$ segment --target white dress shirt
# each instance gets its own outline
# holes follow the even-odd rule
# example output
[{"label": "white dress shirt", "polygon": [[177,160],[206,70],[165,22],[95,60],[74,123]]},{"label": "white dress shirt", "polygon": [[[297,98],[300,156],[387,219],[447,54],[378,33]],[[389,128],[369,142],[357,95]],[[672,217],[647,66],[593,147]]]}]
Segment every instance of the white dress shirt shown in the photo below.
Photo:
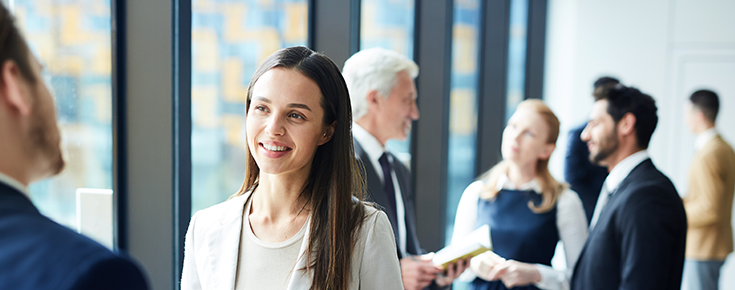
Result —
[{"label": "white dress shirt", "polygon": [[590,229],[594,228],[609,197],[614,194],[620,184],[630,173],[630,172],[642,162],[650,158],[646,150],[641,150],[627,157],[618,163],[611,171],[608,175],[603,184],[603,187],[597,201],[593,215],[590,224]]},{"label": "white dress shirt", "polygon": [[697,151],[704,147],[706,144],[716,136],[719,135],[716,129],[714,128],[715,127],[708,129],[701,133],[697,135],[695,143],[695,148]]},{"label": "white dress shirt", "polygon": [[5,184],[19,191],[28,197],[30,197],[28,187],[24,186],[22,183],[11,177],[7,175],[0,172],[0,182]]},{"label": "white dress shirt", "polygon": [[[375,137],[359,125],[357,123],[353,123],[353,127],[352,129],[354,138],[359,142],[362,149],[366,152],[375,171],[381,182],[384,182],[382,167],[379,160],[386,150]],[[405,210],[401,190],[395,172],[391,166],[391,171],[395,195],[396,212],[398,229],[398,245],[403,257],[407,257],[406,246],[407,248],[407,239],[405,219]],[[392,155],[389,155],[389,161],[392,165],[393,161]]]},{"label": "white dress shirt", "polygon": [[[569,283],[574,266],[581,252],[588,235],[587,223],[581,200],[576,192],[566,188],[557,201],[557,208],[556,225],[563,245],[566,258],[567,270],[556,270],[549,266],[541,264],[535,264],[541,276],[541,281],[534,285],[539,288],[552,290],[563,289],[569,289]],[[477,227],[477,208],[484,181],[475,181],[466,188],[460,200],[457,211],[452,239],[452,243],[459,241]],[[542,190],[536,179],[520,186],[514,185],[505,174],[499,177],[497,185],[498,189],[524,190],[532,190],[539,194]],[[468,267],[467,272],[472,272]]]}]

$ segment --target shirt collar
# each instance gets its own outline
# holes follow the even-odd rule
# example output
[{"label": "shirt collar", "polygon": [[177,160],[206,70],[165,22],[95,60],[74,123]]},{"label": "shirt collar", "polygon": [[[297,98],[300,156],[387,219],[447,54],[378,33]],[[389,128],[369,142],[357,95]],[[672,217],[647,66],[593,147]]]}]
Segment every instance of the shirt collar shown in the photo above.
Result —
[{"label": "shirt collar", "polygon": [[359,125],[357,123],[353,123],[353,127],[352,129],[354,138],[359,142],[362,148],[367,154],[369,158],[372,162],[378,162],[379,158],[382,156],[385,151],[385,149],[375,137]]},{"label": "shirt collar", "polygon": [[617,189],[621,182],[629,175],[631,171],[641,163],[646,160],[650,158],[646,150],[641,150],[627,157],[618,163],[612,170],[609,174],[604,183],[608,192],[614,192],[615,189]]},{"label": "shirt collar", "polygon": [[703,148],[706,144],[708,142],[718,135],[718,134],[717,130],[713,127],[713,128],[708,129],[698,135],[695,142],[695,146],[696,150],[699,150]]},{"label": "shirt collar", "polygon": [[28,197],[29,196],[29,192],[28,187],[23,185],[22,183],[11,177],[7,175],[0,172],[0,183],[3,183],[19,191]]},{"label": "shirt collar", "polygon": [[531,190],[538,194],[541,194],[542,190],[536,178],[520,186],[516,186],[512,181],[511,182],[505,173],[500,175],[496,184],[496,190],[504,190],[502,189],[510,190],[515,190],[526,191]]}]

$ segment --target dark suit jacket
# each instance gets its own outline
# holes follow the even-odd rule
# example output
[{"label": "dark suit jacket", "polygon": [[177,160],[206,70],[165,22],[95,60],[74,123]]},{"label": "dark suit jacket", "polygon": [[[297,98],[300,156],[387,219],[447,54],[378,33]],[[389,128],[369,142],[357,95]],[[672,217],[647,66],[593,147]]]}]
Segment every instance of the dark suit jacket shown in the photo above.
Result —
[{"label": "dark suit jacket", "polygon": [[686,217],[682,202],[673,185],[668,178],[655,168],[652,162],[648,159],[639,164],[621,183],[604,208],[595,227],[591,231],[574,269],[570,289],[584,290],[625,289],[680,289],[684,259],[687,225]]},{"label": "dark suit jacket", "polygon": [[585,142],[581,141],[581,134],[586,125],[585,123],[582,126],[576,127],[569,131],[568,136],[568,144],[565,159],[564,176],[573,191],[577,192],[583,204],[588,223],[590,222],[603,183],[608,174],[607,169],[590,163],[589,158],[589,150]]},{"label": "dark suit jacket", "polygon": [[[406,250],[409,254],[416,255],[423,254],[416,235],[416,224],[415,220],[416,214],[414,198],[413,192],[411,186],[411,177],[410,170],[394,156],[391,165],[396,174],[397,179],[393,182],[398,182],[402,197],[404,206],[406,229]],[[367,183],[367,200],[375,203],[384,209],[390,208],[391,204],[383,188],[383,184],[377,174],[377,170],[382,170],[382,168],[375,169],[368,157],[357,140],[353,139],[356,157],[361,168],[361,172]],[[397,217],[391,214],[386,214],[389,218],[397,244],[399,239],[397,221]],[[397,245],[399,259],[403,258],[400,252],[400,247]]]},{"label": "dark suit jacket", "polygon": [[99,244],[60,225],[41,215],[31,202],[25,195],[4,183],[0,183],[0,289],[148,289],[147,283],[139,269],[128,260],[118,256]]}]

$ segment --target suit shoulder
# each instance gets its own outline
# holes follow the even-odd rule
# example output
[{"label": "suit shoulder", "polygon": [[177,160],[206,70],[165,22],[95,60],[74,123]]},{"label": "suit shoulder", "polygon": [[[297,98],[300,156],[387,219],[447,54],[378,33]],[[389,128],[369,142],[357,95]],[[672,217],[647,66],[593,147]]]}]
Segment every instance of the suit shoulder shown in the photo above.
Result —
[{"label": "suit shoulder", "polygon": [[87,269],[75,281],[71,289],[147,289],[148,287],[144,274],[140,270],[134,263],[129,260],[119,256],[106,256],[91,263]]},{"label": "suit shoulder", "polygon": [[[67,228],[39,214],[16,217],[13,224],[7,224],[3,225],[3,231],[11,234],[0,238],[0,264],[13,264],[13,268],[3,268],[3,272],[14,278],[4,281],[0,278],[0,288],[10,285],[19,285],[12,288],[29,289],[68,289],[100,261],[123,259],[98,243]],[[1,248],[13,248],[12,253],[4,251]]]},{"label": "suit shoulder", "polygon": [[[723,140],[718,138],[714,140],[709,143],[705,147],[701,149],[701,153],[694,156],[699,156],[700,161],[706,162],[727,163],[731,163],[735,162],[735,152],[730,145]],[[692,162],[696,162],[698,158],[694,158],[696,159]]]},{"label": "suit shoulder", "polygon": [[672,204],[683,207],[680,197],[675,187],[669,178],[661,172],[651,164],[640,169],[636,168],[631,172],[630,181],[624,181],[629,183],[625,189],[621,188],[623,197],[629,205],[634,208],[640,207],[647,203],[659,203]]},{"label": "suit shoulder", "polygon": [[361,205],[364,209],[364,218],[363,223],[365,224],[369,224],[377,219],[379,214],[383,212],[372,205],[364,203],[361,203]]},{"label": "suit shoulder", "polygon": [[381,210],[373,206],[372,204],[363,202],[359,205],[363,207],[363,218],[361,228],[361,232],[369,232],[374,231],[376,227],[379,227],[383,224],[387,224],[390,229],[390,223],[387,214]]},{"label": "suit shoulder", "polygon": [[[683,203],[675,187],[668,177],[654,168],[647,174],[641,174],[638,178],[631,182],[626,189],[619,193],[622,195],[624,207],[627,214],[623,216],[630,217],[635,219],[637,215],[646,215],[667,212],[679,216],[685,216]],[[665,215],[659,215],[663,218]]]},{"label": "suit shoulder", "polygon": [[[363,204],[364,210],[364,218],[360,227],[359,228],[361,243],[367,242],[365,238],[377,235],[384,235],[389,236],[394,239],[391,224],[389,220],[387,215],[382,211],[375,208],[367,204]],[[396,241],[393,240],[393,246]]]},{"label": "suit shoulder", "polygon": [[[629,189],[625,191],[631,191],[637,194],[632,194],[632,198],[636,199],[646,198],[650,196],[662,196],[679,199],[679,196],[677,191],[671,180],[662,173],[658,172],[658,174],[652,174],[647,176],[647,178],[640,178],[635,182],[629,185]],[[636,193],[646,193],[642,195]]]},{"label": "suit shoulder", "polygon": [[211,206],[207,208],[197,211],[192,219],[196,218],[199,223],[203,223],[205,224],[220,220],[220,219],[225,218],[234,211],[242,210],[246,200],[247,200],[249,193],[248,194],[244,194],[225,201]]},{"label": "suit shoulder", "polygon": [[29,243],[34,244],[37,249],[48,249],[54,252],[60,253],[83,254],[87,253],[114,256],[112,252],[103,246],[87,237],[80,234],[45,217],[46,216],[40,216],[30,217],[20,222],[33,229],[32,232],[20,232],[19,237]]}]

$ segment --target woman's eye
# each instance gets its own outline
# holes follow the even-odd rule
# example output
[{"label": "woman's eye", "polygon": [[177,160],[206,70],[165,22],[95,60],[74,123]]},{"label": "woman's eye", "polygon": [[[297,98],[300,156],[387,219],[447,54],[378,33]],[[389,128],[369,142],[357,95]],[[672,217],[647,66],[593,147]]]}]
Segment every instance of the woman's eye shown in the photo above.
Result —
[{"label": "woman's eye", "polygon": [[260,105],[258,105],[253,108],[257,111],[266,112],[267,110],[264,106]]},{"label": "woman's eye", "polygon": [[534,137],[534,134],[532,132],[528,131],[527,131],[526,130],[525,135],[530,137]]},{"label": "woman's eye", "polygon": [[292,118],[300,119],[304,119],[304,117],[296,113],[293,113],[289,114],[289,117]]}]

